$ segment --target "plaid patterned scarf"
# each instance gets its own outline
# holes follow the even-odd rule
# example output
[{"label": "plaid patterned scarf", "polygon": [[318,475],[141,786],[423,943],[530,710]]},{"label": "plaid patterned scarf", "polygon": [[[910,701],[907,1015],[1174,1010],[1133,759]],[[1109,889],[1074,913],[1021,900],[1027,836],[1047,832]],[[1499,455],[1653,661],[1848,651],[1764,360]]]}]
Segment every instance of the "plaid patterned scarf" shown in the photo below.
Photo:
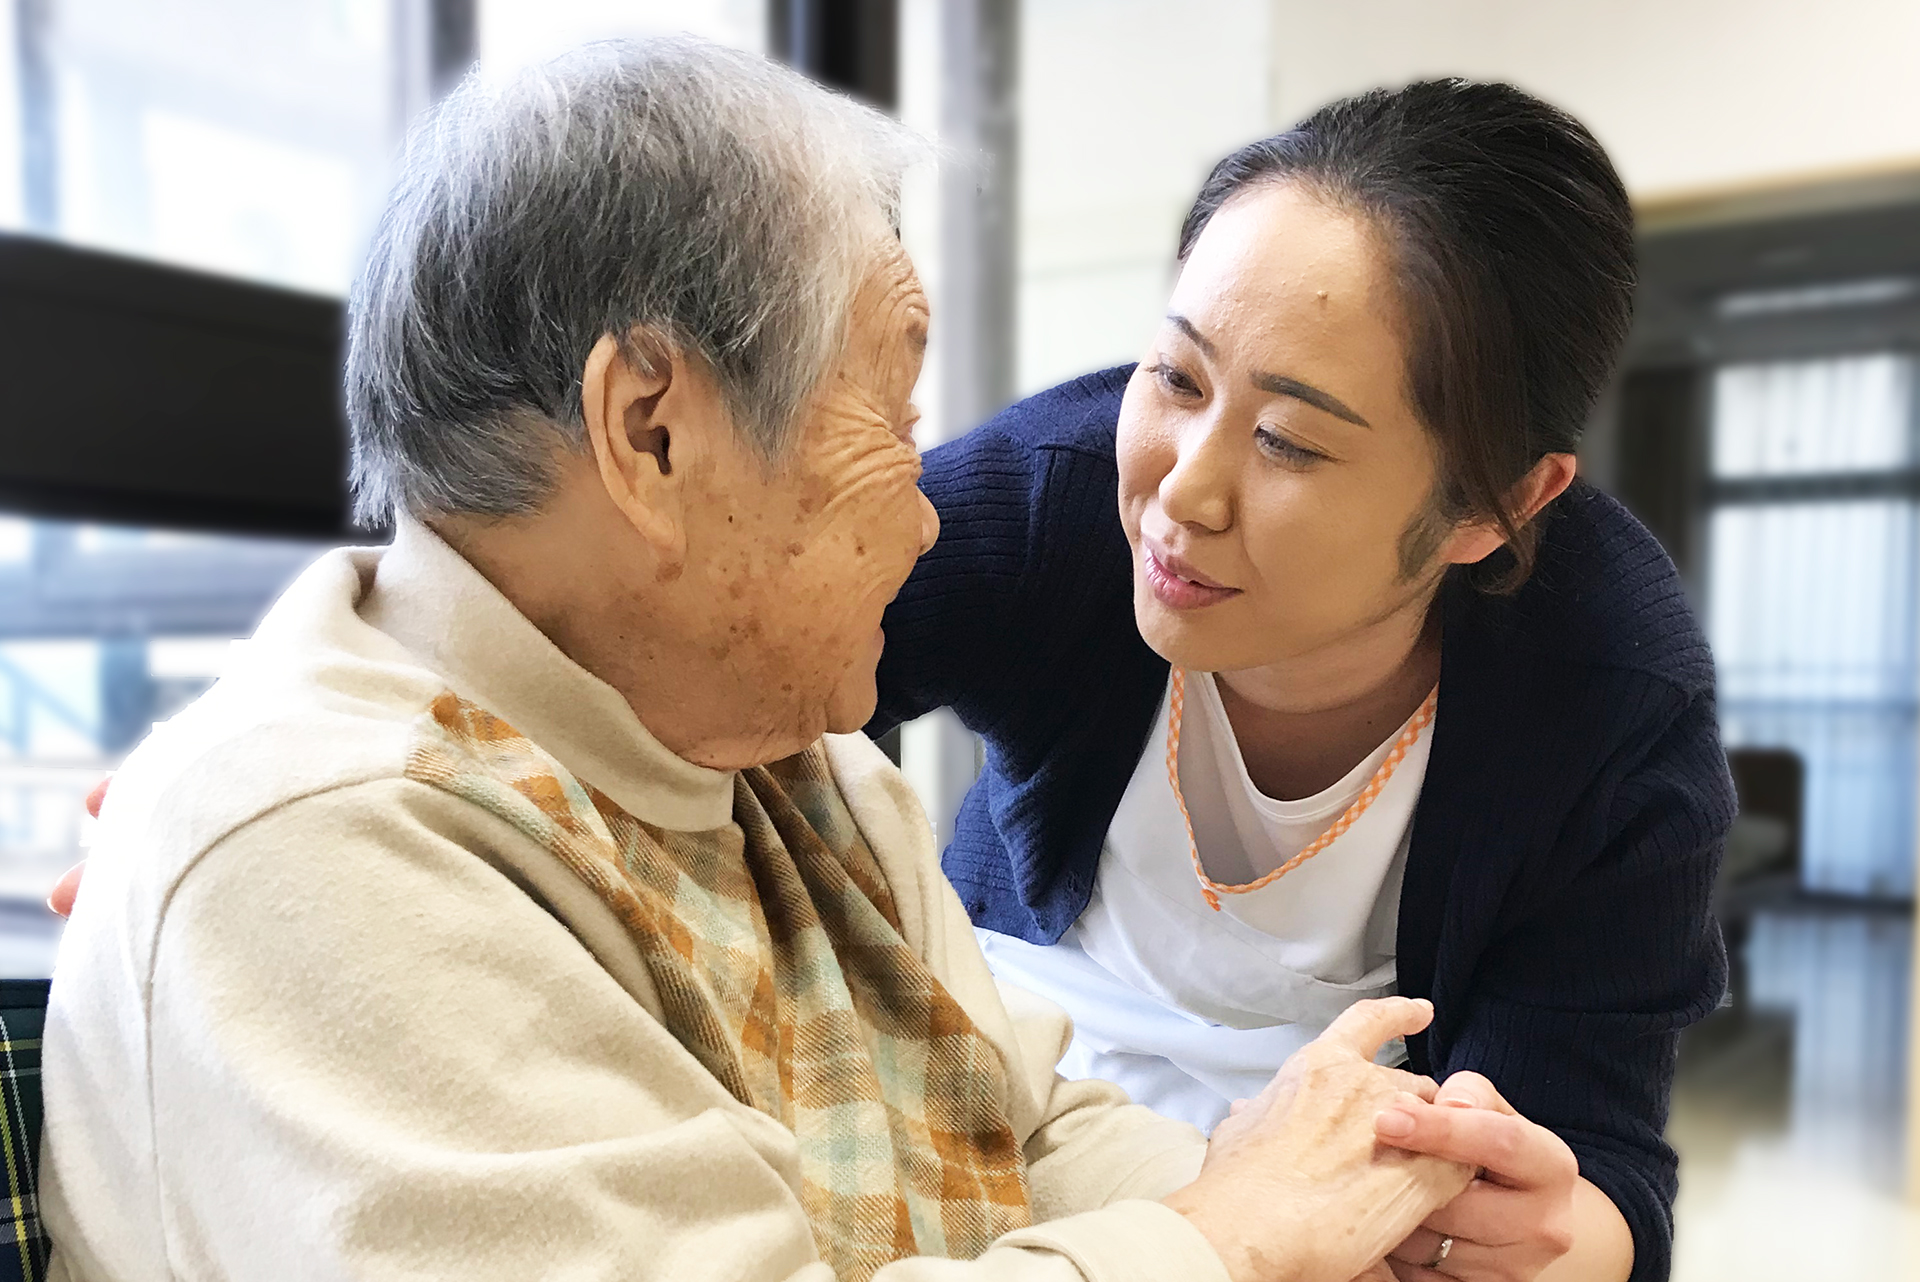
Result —
[{"label": "plaid patterned scarf", "polygon": [[863,1282],[888,1263],[914,1254],[968,1260],[1030,1218],[1024,1159],[1001,1106],[1007,1084],[996,1051],[901,935],[899,915],[882,873],[840,796],[820,747],[736,776],[733,827],[692,834],[650,828],[581,782],[509,725],[448,692],[424,718],[407,773],[501,816],[561,858],[614,909],[641,947],[672,1033],[736,1098],[784,1123],[799,1139],[803,1202],[820,1255],[845,1282]]}]

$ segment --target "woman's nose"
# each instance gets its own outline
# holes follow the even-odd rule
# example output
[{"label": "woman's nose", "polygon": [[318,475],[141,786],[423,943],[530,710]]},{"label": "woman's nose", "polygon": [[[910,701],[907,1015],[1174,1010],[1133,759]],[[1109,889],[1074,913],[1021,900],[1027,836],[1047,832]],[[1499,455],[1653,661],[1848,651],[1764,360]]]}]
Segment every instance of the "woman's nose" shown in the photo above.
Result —
[{"label": "woman's nose", "polygon": [[1232,518],[1233,463],[1223,432],[1211,425],[1196,425],[1179,439],[1174,464],[1159,486],[1160,505],[1167,518],[1177,523],[1195,525],[1215,532],[1228,528]]}]

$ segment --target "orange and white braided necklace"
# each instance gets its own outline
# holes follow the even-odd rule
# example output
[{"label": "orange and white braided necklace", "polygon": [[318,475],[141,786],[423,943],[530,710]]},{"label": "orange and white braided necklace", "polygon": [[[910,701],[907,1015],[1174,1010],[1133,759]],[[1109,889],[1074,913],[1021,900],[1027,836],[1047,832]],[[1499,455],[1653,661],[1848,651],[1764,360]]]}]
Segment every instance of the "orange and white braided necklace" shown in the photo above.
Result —
[{"label": "orange and white braided necklace", "polygon": [[1384,760],[1351,805],[1314,841],[1275,870],[1247,884],[1231,885],[1216,882],[1206,873],[1197,849],[1190,815],[1181,788],[1178,765],[1184,705],[1184,670],[1173,667],[1170,693],[1167,756],[1168,778],[1187,833],[1192,865],[1206,901],[1214,911],[1221,911],[1221,894],[1247,894],[1265,888],[1327,848],[1359,820],[1387,785],[1397,767],[1434,717],[1437,705],[1437,684],[1403,729]]}]

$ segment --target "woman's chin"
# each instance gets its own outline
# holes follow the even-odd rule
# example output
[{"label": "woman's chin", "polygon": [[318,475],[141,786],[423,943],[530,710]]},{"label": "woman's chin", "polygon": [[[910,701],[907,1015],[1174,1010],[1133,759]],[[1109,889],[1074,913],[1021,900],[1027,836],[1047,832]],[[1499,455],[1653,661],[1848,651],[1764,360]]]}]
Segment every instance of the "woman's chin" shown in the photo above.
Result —
[{"label": "woman's chin", "polygon": [[1136,626],[1142,638],[1155,653],[1175,666],[1202,671],[1215,670],[1206,661],[1216,646],[1209,644],[1210,635],[1217,630],[1205,616],[1197,617],[1191,612],[1168,608],[1145,585],[1137,585],[1134,600]]},{"label": "woman's chin", "polygon": [[1231,671],[1262,666],[1277,659],[1272,647],[1253,643],[1263,632],[1256,622],[1231,609],[1232,603],[1200,611],[1169,608],[1148,590],[1140,589],[1135,593],[1135,619],[1138,632],[1150,649],[1176,667],[1197,672]]}]

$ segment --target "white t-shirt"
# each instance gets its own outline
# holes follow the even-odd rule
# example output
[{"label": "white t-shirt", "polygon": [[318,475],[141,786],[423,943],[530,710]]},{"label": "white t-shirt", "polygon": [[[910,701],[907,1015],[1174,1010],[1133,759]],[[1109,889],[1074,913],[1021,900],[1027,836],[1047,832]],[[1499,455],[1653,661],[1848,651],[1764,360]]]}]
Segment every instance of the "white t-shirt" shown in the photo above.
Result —
[{"label": "white t-shirt", "polygon": [[[981,944],[999,977],[1057,1000],[1075,1019],[1075,1038],[1060,1071],[1117,1081],[1139,1102],[1210,1131],[1234,1100],[1258,1093],[1286,1058],[1354,1001],[1393,992],[1398,898],[1413,818],[1434,729],[1429,722],[1362,817],[1316,856],[1258,892],[1221,896],[1221,911],[1209,907],[1192,866],[1186,829],[1166,773],[1167,701],[1163,698],[1153,733],[1113,819],[1088,908],[1056,945],[1044,947],[981,930]],[[1190,673],[1187,684],[1179,774],[1201,860],[1216,883],[1245,884],[1278,867],[1315,840],[1358,798],[1402,734],[1403,725],[1337,784],[1305,800],[1279,801],[1261,794],[1251,781],[1211,674]],[[1397,1045],[1382,1054],[1389,1063],[1405,1055]]]}]

